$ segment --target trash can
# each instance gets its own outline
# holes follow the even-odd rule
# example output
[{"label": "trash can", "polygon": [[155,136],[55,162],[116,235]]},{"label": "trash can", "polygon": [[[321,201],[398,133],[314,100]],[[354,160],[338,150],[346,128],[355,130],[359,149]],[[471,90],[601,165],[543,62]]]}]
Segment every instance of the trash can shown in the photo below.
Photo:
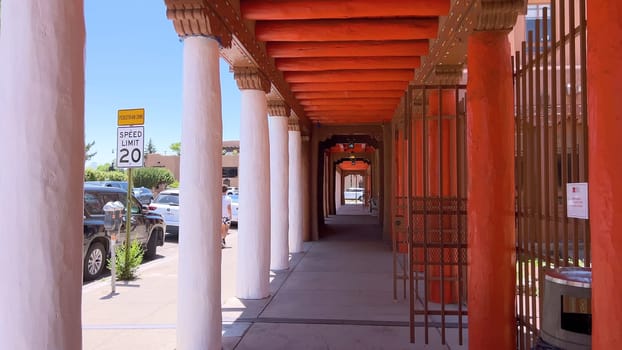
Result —
[{"label": "trash can", "polygon": [[541,338],[547,343],[566,350],[578,350],[591,349],[591,322],[592,318],[591,311],[591,291],[592,273],[590,268],[569,267],[545,270],[544,294],[541,333]]}]

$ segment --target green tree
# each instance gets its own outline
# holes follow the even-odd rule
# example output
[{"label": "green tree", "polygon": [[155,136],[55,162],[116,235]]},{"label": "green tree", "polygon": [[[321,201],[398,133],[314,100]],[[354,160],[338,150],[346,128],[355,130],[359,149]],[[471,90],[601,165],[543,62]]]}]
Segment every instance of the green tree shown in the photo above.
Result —
[{"label": "green tree", "polygon": [[96,170],[104,172],[110,171],[111,165],[110,163],[103,163],[105,164],[98,165],[96,169]]},{"label": "green tree", "polygon": [[147,146],[146,146],[144,151],[145,159],[147,158],[149,154],[152,154],[157,152],[157,150],[154,144],[153,143],[151,137],[148,141]]},{"label": "green tree", "polygon": [[96,141],[91,141],[93,142],[86,143],[85,146],[85,161],[88,161],[92,159],[97,153],[96,151],[91,152],[91,148],[94,146],[95,142]]},{"label": "green tree", "polygon": [[180,156],[181,150],[181,142],[177,142],[172,144],[168,147],[177,155]]},{"label": "green tree", "polygon": [[168,169],[162,168],[155,168],[149,167],[147,168],[138,168],[133,171],[133,183],[135,187],[146,187],[152,189],[160,185],[168,185],[176,181],[173,175]]}]

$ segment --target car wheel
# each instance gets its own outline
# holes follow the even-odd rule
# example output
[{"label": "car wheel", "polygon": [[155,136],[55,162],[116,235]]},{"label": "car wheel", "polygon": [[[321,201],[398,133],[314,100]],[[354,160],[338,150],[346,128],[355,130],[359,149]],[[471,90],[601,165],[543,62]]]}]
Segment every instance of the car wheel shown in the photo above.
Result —
[{"label": "car wheel", "polygon": [[150,236],[145,253],[145,257],[146,259],[151,260],[156,257],[156,252],[157,238],[158,232],[154,231],[153,231]]},{"label": "car wheel", "polygon": [[106,257],[106,252],[104,246],[100,242],[95,242],[90,246],[85,258],[84,265],[84,278],[87,280],[92,280],[100,276],[103,271],[105,267]]}]

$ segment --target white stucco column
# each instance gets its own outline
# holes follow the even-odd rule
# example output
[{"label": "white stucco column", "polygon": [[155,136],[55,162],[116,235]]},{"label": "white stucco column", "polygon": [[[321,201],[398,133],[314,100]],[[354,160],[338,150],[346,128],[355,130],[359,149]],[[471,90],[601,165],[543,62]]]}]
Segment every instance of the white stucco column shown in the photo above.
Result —
[{"label": "white stucco column", "polygon": [[338,211],[341,206],[341,200],[343,196],[343,192],[342,187],[343,179],[341,176],[341,170],[338,166],[335,172],[335,211]]},{"label": "white stucco column", "polygon": [[183,107],[181,143],[183,147],[180,162],[180,207],[184,208],[180,220],[179,248],[177,349],[221,349],[221,244],[220,240],[221,208],[222,117],[221,112],[221,94],[219,72],[219,44],[214,38],[201,36],[192,36],[184,38],[183,85]]},{"label": "white stucco column", "polygon": [[269,120],[270,158],[270,182],[271,224],[270,269],[275,270],[283,270],[289,268],[289,245],[288,241],[289,217],[288,201],[289,193],[289,179],[288,136],[288,117],[290,113],[289,107],[284,102],[278,101],[272,101],[268,104]]},{"label": "white stucco column", "polygon": [[302,168],[301,135],[297,118],[292,118],[289,127],[289,175],[290,179],[289,196],[289,206],[290,210],[289,215],[289,251],[293,253],[303,252],[303,192],[307,190],[302,186]]},{"label": "white stucco column", "polygon": [[303,190],[302,193],[303,211],[302,215],[303,219],[302,229],[303,235],[303,241],[311,240],[311,225],[310,221],[311,199],[310,192],[311,186],[309,173],[310,167],[310,136],[302,136],[302,155],[301,159],[302,165],[302,186]]},{"label": "white stucco column", "polygon": [[270,83],[254,68],[234,68],[234,76],[241,92],[240,154],[239,161],[239,207],[237,276],[236,297],[243,299],[261,299],[269,296],[270,240],[271,218],[270,185],[270,156],[266,94],[270,88]]},{"label": "white stucco column", "polygon": [[79,350],[82,346],[81,314],[83,231],[84,122],[84,65],[85,29],[82,0],[22,0],[6,1],[2,1],[0,47],[0,162],[3,168],[0,178],[3,199],[0,203],[2,218],[2,249],[0,264],[2,268],[0,294],[0,349],[22,350],[39,349]]},{"label": "white stucco column", "polygon": [[309,202],[311,206],[310,211],[310,239],[314,241],[319,240],[319,221],[320,217],[319,204],[320,206],[322,196],[320,196],[323,190],[319,183],[320,175],[320,162],[319,145],[318,132],[311,133],[310,150],[310,171],[309,175],[311,192]]}]

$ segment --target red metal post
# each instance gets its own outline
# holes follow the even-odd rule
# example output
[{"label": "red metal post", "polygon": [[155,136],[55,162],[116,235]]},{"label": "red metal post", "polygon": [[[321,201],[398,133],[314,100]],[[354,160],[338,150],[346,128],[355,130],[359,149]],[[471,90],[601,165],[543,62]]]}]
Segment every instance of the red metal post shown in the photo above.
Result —
[{"label": "red metal post", "polygon": [[469,38],[468,49],[467,118],[468,122],[467,139],[468,188],[467,192],[468,252],[468,308],[475,311],[469,313],[469,349],[512,349],[516,347],[516,325],[514,313],[516,275],[515,254],[514,202],[515,181],[514,176],[514,140],[513,89],[509,41],[505,31],[474,32]]},{"label": "red metal post", "polygon": [[588,28],[588,60],[587,70],[589,134],[589,206],[592,246],[593,279],[592,288],[592,349],[598,350],[619,348],[622,343],[622,301],[620,294],[622,283],[622,200],[622,163],[619,158],[619,151],[622,147],[622,114],[619,104],[620,98],[619,93],[622,88],[622,41],[615,39],[622,36],[622,27],[619,22],[622,17],[622,3],[600,0],[590,0],[587,4]]}]

